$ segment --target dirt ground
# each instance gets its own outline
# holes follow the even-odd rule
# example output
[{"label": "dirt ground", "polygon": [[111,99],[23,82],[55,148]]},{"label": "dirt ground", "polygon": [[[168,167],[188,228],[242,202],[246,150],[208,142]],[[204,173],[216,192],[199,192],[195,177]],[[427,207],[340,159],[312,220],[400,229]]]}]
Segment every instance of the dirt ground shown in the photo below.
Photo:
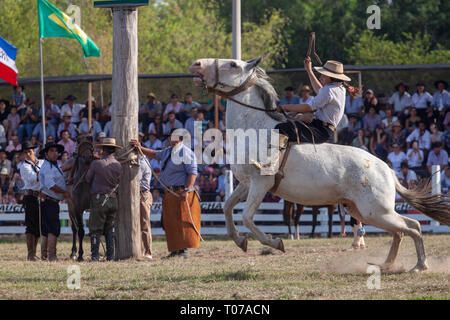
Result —
[{"label": "dirt ground", "polygon": [[[446,299],[450,299],[450,235],[424,235],[424,242],[430,270],[419,274],[406,273],[416,264],[416,255],[413,241],[406,236],[403,240],[394,272],[380,275],[380,289],[369,289],[366,283],[376,284],[372,277],[377,275],[367,273],[368,262],[382,263],[387,255],[391,241],[390,236],[370,236],[365,240],[370,248],[364,250],[344,251],[351,245],[352,238],[324,238],[293,240],[284,240],[286,254],[263,246],[255,240],[249,241],[248,253],[242,252],[232,241],[225,238],[209,238],[200,244],[200,248],[190,250],[188,259],[161,260],[168,253],[164,239],[156,239],[153,244],[154,258],[151,262],[131,260],[115,262],[88,263],[90,251],[87,237],[85,243],[85,262],[78,263],[68,259],[71,243],[67,237],[58,243],[58,262],[25,262],[26,248],[24,237],[9,236],[0,238],[0,299]],[[67,285],[69,266],[78,265],[80,272],[80,289],[69,289]]]}]

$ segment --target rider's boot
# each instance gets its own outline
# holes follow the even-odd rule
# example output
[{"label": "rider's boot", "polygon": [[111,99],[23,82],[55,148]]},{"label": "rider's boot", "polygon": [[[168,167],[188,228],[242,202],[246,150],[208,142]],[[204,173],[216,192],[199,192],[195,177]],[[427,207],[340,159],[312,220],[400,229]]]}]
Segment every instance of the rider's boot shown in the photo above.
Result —
[{"label": "rider's boot", "polygon": [[260,171],[262,175],[274,175],[278,172],[280,165],[281,161],[281,157],[284,149],[286,149],[288,142],[289,137],[283,134],[279,134],[279,142],[278,149],[272,150],[271,151],[270,162],[263,164],[255,161],[251,161],[252,165]]}]

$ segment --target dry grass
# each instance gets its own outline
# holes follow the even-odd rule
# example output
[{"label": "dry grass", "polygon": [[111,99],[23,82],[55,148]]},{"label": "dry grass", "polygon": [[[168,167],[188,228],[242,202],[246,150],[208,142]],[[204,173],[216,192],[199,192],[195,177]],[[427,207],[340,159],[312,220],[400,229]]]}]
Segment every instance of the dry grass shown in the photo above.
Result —
[{"label": "dry grass", "polygon": [[[159,259],[168,253],[163,239],[154,241],[154,260],[150,262],[129,261],[92,263],[88,262],[78,263],[69,260],[70,242],[66,240],[58,244],[59,263],[25,262],[25,245],[24,238],[9,237],[0,239],[0,299],[450,299],[450,235],[424,236],[425,246],[431,270],[420,274],[398,273],[381,275],[381,290],[369,290],[366,285],[369,276],[366,272],[367,262],[382,263],[387,254],[391,238],[386,236],[374,236],[367,239],[368,249],[361,251],[344,251],[351,243],[351,238],[285,240],[286,253],[262,247],[257,241],[250,241],[248,253],[243,253],[232,241],[224,239],[209,239],[201,244],[200,249],[190,251],[189,260],[165,260]],[[414,245],[411,239],[405,238],[401,246],[397,266],[399,270],[412,268],[416,261]],[[77,264],[81,270],[81,290],[69,290],[66,285],[67,277],[67,266]],[[86,240],[86,258],[89,258],[89,246]]]}]

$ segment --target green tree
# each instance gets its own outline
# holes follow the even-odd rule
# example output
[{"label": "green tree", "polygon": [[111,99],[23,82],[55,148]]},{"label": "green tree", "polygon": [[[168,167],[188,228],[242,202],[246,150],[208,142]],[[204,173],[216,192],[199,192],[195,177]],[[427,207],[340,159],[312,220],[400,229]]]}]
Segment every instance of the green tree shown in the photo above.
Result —
[{"label": "green tree", "polygon": [[365,31],[359,40],[354,46],[347,50],[349,57],[355,64],[364,65],[390,65],[448,63],[450,60],[450,50],[444,49],[442,45],[437,44],[436,49],[431,50],[432,43],[431,39],[431,35],[422,35],[418,33],[413,36],[411,33],[403,33],[403,41],[395,42],[387,39],[387,35],[377,36],[372,31]]}]

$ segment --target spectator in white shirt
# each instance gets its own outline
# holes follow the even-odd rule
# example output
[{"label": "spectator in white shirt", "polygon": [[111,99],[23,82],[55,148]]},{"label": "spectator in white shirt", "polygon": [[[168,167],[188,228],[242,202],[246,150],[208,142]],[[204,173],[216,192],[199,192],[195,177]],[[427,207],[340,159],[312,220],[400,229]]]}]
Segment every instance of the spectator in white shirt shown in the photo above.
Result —
[{"label": "spectator in white shirt", "polygon": [[78,99],[74,96],[70,95],[64,99],[67,103],[61,107],[61,117],[63,117],[64,113],[69,112],[67,111],[71,112],[72,116],[71,118],[71,122],[77,125],[80,122],[79,113],[82,109],[86,107],[86,105],[82,104],[77,104],[74,102]]},{"label": "spectator in white shirt", "polygon": [[426,92],[425,89],[425,84],[422,82],[418,82],[416,86],[417,90],[412,97],[412,106],[416,108],[418,112],[418,114],[423,120],[425,117],[427,108],[430,105],[433,98],[430,93]]},{"label": "spectator in white shirt", "polygon": [[385,112],[385,118],[383,119],[381,124],[382,128],[388,131],[392,131],[392,126],[398,119],[397,117],[393,115],[393,111],[391,107],[388,107]]},{"label": "spectator in white shirt", "polygon": [[407,154],[408,164],[409,168],[413,169],[414,168],[418,168],[422,167],[422,165],[424,157],[423,151],[419,149],[418,141],[414,141],[412,144],[412,148],[408,149]]},{"label": "spectator in white shirt", "polygon": [[402,185],[407,188],[412,188],[417,182],[418,181],[416,173],[408,168],[408,163],[406,162],[402,162],[400,171],[397,175]]},{"label": "spectator in white shirt", "polygon": [[409,149],[410,147],[410,143],[415,140],[417,140],[419,144],[419,149],[424,150],[422,151],[429,150],[431,147],[431,141],[430,132],[426,129],[425,122],[420,120],[419,124],[419,128],[415,129],[406,139],[407,143]]},{"label": "spectator in white shirt", "polygon": [[174,112],[176,116],[179,112],[180,112],[183,105],[183,104],[179,102],[178,97],[176,94],[172,94],[171,97],[171,102],[167,104],[163,115],[163,121],[167,121],[169,113],[172,112]]},{"label": "spectator in white shirt", "polygon": [[397,175],[400,173],[400,167],[402,162],[408,159],[404,152],[400,150],[399,144],[395,144],[392,146],[394,151],[390,152],[388,156],[388,160],[392,163],[392,167],[394,171],[395,171]]},{"label": "spectator in white shirt", "polygon": [[299,90],[300,100],[299,104],[307,104],[312,105],[313,98],[311,95],[311,88],[307,85],[305,85]]},{"label": "spectator in white shirt", "polygon": [[394,107],[394,112],[397,116],[404,113],[410,107],[412,103],[410,94],[408,92],[408,86],[407,86],[403,83],[399,83],[395,88],[396,92],[390,97],[389,102],[390,107]]}]

